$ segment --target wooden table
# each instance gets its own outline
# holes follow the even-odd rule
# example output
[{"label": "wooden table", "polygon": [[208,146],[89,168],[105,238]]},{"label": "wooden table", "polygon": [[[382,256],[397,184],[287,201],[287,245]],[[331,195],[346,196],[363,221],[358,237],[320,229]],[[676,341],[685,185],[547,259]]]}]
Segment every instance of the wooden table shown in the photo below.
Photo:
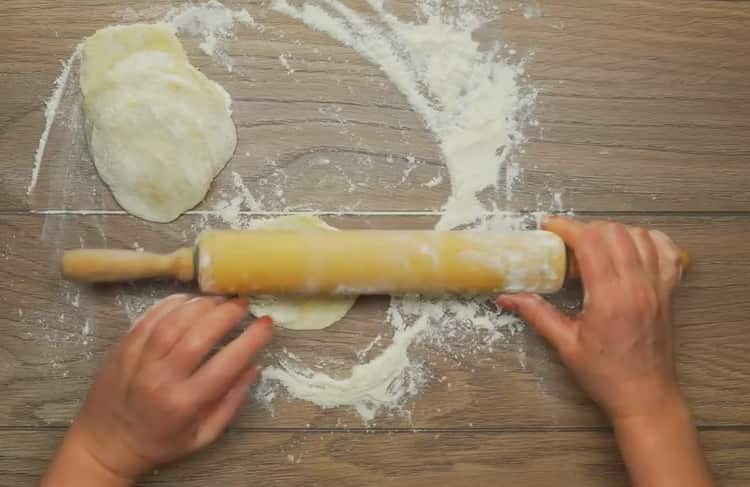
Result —
[{"label": "wooden table", "polygon": [[[676,303],[681,379],[696,416],[702,440],[722,485],[741,486],[750,483],[750,299],[750,251],[750,2],[629,0],[537,1],[543,16],[527,19],[516,1],[501,5],[503,15],[480,33],[482,40],[504,39],[521,54],[535,52],[527,71],[540,94],[535,113],[541,125],[530,130],[526,152],[518,158],[525,170],[525,185],[505,208],[525,211],[550,202],[554,192],[562,191],[565,208],[587,218],[612,218],[662,228],[692,253],[696,265],[681,289]],[[133,245],[164,251],[192,238],[203,215],[192,213],[169,225],[150,224],[122,214],[97,177],[80,141],[80,126],[72,122],[54,124],[36,188],[27,197],[34,153],[44,125],[44,103],[65,60],[82,37],[128,16],[122,3],[102,0],[5,0],[0,8],[0,174],[0,290],[0,485],[29,485],[38,478],[80,404],[108,350],[125,334],[134,304],[122,301],[122,292],[155,296],[169,291],[159,286],[82,289],[60,280],[56,263],[62,247]],[[433,364],[436,380],[415,400],[413,418],[384,417],[370,430],[348,410],[321,410],[306,403],[277,401],[273,414],[251,403],[222,441],[193,458],[144,479],[143,485],[419,485],[616,486],[628,484],[608,426],[540,339],[527,330],[500,343],[492,355]],[[248,8],[265,32],[242,27],[228,48],[237,65],[232,76],[188,43],[192,60],[233,95],[240,139],[237,155],[198,210],[210,210],[237,172],[271,212],[287,206],[328,215],[328,221],[341,227],[430,228],[449,192],[449,180],[430,188],[423,184],[443,171],[439,148],[403,97],[378,70],[348,48],[284,16],[267,11],[259,1],[229,2]],[[383,330],[384,299],[363,299],[349,317],[326,332],[301,334],[279,331],[274,344],[312,356],[322,349],[351,361],[354,352]],[[127,2],[135,10],[160,15],[168,2]],[[406,183],[400,182],[409,155],[421,161]],[[392,1],[393,8],[408,14],[410,2]],[[290,75],[278,60],[283,53],[295,71]],[[315,165],[321,158],[330,159],[334,172]],[[351,192],[340,190],[347,182],[364,183]],[[284,188],[285,203],[275,199],[276,186]],[[286,167],[286,180],[274,165]]]}]

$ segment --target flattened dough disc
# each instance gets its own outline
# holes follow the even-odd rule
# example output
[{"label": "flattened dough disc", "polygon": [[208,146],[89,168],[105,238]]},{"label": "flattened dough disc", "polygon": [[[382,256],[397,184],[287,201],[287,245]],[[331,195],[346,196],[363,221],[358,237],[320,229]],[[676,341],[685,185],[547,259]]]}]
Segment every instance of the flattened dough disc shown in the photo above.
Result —
[{"label": "flattened dough disc", "polygon": [[231,99],[223,88],[209,79],[190,64],[180,43],[170,27],[165,24],[136,24],[103,29],[84,41],[80,85],[84,98],[85,125],[88,147],[100,176],[110,189],[117,202],[129,213],[150,221],[169,222],[202,201],[213,179],[232,156],[237,142],[236,130],[231,117]]},{"label": "flattened dough disc", "polygon": [[[276,325],[293,330],[317,330],[325,328],[335,323],[344,317],[354,304],[357,296],[307,297],[287,297],[257,296],[250,298],[250,308],[252,313],[257,316],[270,316]],[[258,228],[259,232],[264,229],[272,230],[323,231],[337,231],[316,216],[294,215],[281,217],[268,221]]]}]

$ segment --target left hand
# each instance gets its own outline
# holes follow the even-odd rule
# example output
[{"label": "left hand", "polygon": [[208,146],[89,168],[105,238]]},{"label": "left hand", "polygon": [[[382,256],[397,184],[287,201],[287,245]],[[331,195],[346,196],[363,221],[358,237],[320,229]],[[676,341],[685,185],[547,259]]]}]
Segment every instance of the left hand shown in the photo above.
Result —
[{"label": "left hand", "polygon": [[[139,320],[132,331],[118,346],[95,382],[82,409],[66,437],[58,457],[69,454],[70,458],[89,465],[125,485],[134,482],[137,477],[158,466],[181,458],[213,442],[225,429],[244,403],[249,387],[259,379],[259,368],[255,363],[257,353],[271,341],[272,325],[270,318],[262,318],[256,321],[239,336],[214,355],[209,356],[219,342],[247,314],[247,302],[242,299],[227,300],[219,297],[196,297],[176,295],[159,302]],[[57,459],[46,476],[48,480],[54,476],[55,468],[63,459]]]}]

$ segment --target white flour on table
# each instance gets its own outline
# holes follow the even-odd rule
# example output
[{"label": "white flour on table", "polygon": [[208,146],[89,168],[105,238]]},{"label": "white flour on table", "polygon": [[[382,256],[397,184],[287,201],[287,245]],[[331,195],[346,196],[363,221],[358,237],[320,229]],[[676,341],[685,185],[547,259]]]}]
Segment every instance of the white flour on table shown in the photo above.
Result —
[{"label": "white flour on table", "polygon": [[[205,3],[187,3],[166,12],[157,6],[137,12],[130,8],[119,14],[124,22],[139,22],[160,21],[169,23],[184,36],[196,37],[202,41],[199,47],[215,62],[231,71],[232,60],[224,48],[224,42],[235,37],[235,30],[241,25],[256,26],[246,9],[232,10],[213,0]],[[20,315],[19,320],[30,325],[29,335],[54,345],[50,347],[49,357],[63,376],[69,372],[60,364],[70,361],[65,357],[57,355],[58,341],[85,345],[85,357],[91,356],[90,350],[96,343],[96,314],[93,310],[97,297],[94,291],[69,282],[62,282],[59,293],[59,300],[69,305],[71,313],[61,315],[48,323],[29,313]],[[85,145],[81,124],[81,99],[78,82],[81,42],[69,58],[65,60],[50,97],[45,104],[45,123],[33,159],[32,169],[26,193],[30,199],[35,197],[35,191],[43,166],[48,140],[53,127],[66,127],[72,153]],[[45,216],[41,238],[54,243],[55,248],[61,249],[69,234],[79,234],[77,225],[69,225],[69,215],[92,217],[105,245],[106,236],[101,229],[98,215],[121,214],[125,212],[94,209],[63,209],[70,182],[78,176],[73,168],[66,167],[55,184],[60,193],[56,199],[58,208],[35,211]],[[164,286],[140,286],[124,287],[115,298],[115,303],[123,307],[130,322],[166,293]],[[64,325],[68,322],[76,323],[71,332],[59,331],[53,335],[47,329]],[[184,235],[186,242],[201,230],[193,228],[192,236]],[[50,265],[57,265],[58,255],[52,255]],[[94,191],[88,204],[96,201]]]},{"label": "white flour on table", "polygon": [[237,10],[228,9],[216,0],[211,0],[202,4],[186,4],[180,7],[171,9],[162,19],[176,28],[177,32],[202,37],[203,41],[199,46],[204,53],[219,61],[229,72],[233,72],[233,61],[224,48],[224,41],[235,38],[235,24],[255,25],[255,21],[245,9]]},{"label": "white flour on table", "polygon": [[[523,65],[505,62],[500,43],[483,51],[472,34],[484,24],[481,2],[416,0],[417,20],[409,23],[387,12],[383,0],[365,0],[370,11],[361,14],[338,0],[298,1],[274,0],[272,9],[322,32],[348,46],[381,69],[391,82],[401,91],[435,137],[441,149],[447,170],[423,184],[428,188],[449,181],[452,189],[435,228],[441,229],[470,228],[501,230],[527,228],[536,224],[536,215],[524,217],[499,211],[521,183],[524,169],[513,159],[524,143],[523,128],[534,103],[535,91],[525,82]],[[364,421],[371,422],[382,413],[409,413],[408,403],[435,380],[422,352],[430,348],[459,361],[474,354],[491,352],[494,344],[502,343],[522,325],[515,317],[497,312],[489,297],[436,299],[415,296],[393,298],[385,316],[389,329],[357,353],[350,371],[336,378],[316,364],[306,364],[294,354],[293,345],[269,357],[273,364],[266,367],[255,396],[270,408],[280,396],[309,401],[323,408],[352,407]],[[136,20],[169,20],[181,34],[201,37],[200,49],[231,72],[233,64],[222,44],[235,36],[233,28],[242,23],[261,29],[246,10],[230,10],[214,0],[200,4],[185,4],[169,11],[165,17],[146,19],[132,12]],[[234,172],[230,192],[184,237],[187,241],[211,222],[239,229],[254,225],[243,211],[264,212],[263,201],[256,199],[242,181],[242,175]],[[47,123],[38,149],[28,193],[34,190],[42,160],[45,144],[75,58],[75,53],[65,65],[46,113]],[[147,292],[124,289],[115,300],[125,308],[131,321],[162,295],[151,286]],[[289,77],[295,75],[284,53],[279,59]],[[90,330],[95,330],[96,322],[89,321]],[[555,207],[561,207],[561,201],[555,197]]]},{"label": "white flour on table", "polygon": [[[451,229],[463,226],[501,230],[520,229],[524,219],[500,214],[480,201],[478,193],[493,187],[500,198],[510,200],[521,175],[521,168],[511,159],[523,139],[522,126],[534,100],[534,91],[522,85],[523,68],[503,62],[499,46],[484,53],[471,35],[484,23],[475,10],[460,8],[451,16],[441,1],[417,1],[419,22],[402,21],[385,10],[382,0],[365,0],[373,12],[368,16],[353,10],[339,0],[322,0],[297,7],[286,0],[274,0],[272,9],[297,19],[347,45],[381,69],[409,101],[439,142],[449,173],[451,192],[436,229]],[[428,365],[412,359],[414,348],[424,342],[439,346],[449,352],[457,341],[472,339],[486,350],[497,340],[513,332],[520,321],[487,305],[490,297],[429,299],[415,297],[392,298],[386,319],[393,329],[392,343],[370,362],[355,364],[348,377],[335,378],[282,355],[277,366],[266,367],[256,397],[269,404],[275,399],[279,385],[292,397],[307,400],[323,408],[352,406],[366,422],[372,421],[381,410],[390,411],[399,410],[425,386],[429,379]]]},{"label": "white flour on table", "polygon": [[469,223],[491,210],[478,200],[478,193],[490,187],[496,187],[500,177],[505,175],[504,197],[509,200],[520,175],[520,167],[511,162],[511,156],[523,141],[522,124],[534,101],[534,92],[522,85],[523,67],[503,62],[499,44],[486,53],[473,38],[473,33],[484,24],[478,13],[468,7],[469,2],[458,2],[467,8],[459,8],[452,16],[445,7],[449,2],[417,0],[417,9],[421,21],[413,23],[400,20],[383,8],[383,0],[366,0],[374,15],[367,16],[351,9],[343,2],[336,0],[322,0],[295,7],[286,0],[275,0],[272,5],[275,10],[295,18],[349,46],[381,69],[404,95],[435,136],[441,147],[449,173],[452,193],[444,208],[438,229],[449,229]]},{"label": "white flour on table", "polygon": [[34,163],[30,181],[25,194],[30,195],[36,186],[49,135],[64,93],[71,75],[71,70],[75,62],[79,61],[80,55],[80,45],[78,45],[71,56],[63,64],[63,68],[61,73],[55,81],[55,88],[52,95],[45,103],[45,126],[39,141],[34,158]]}]

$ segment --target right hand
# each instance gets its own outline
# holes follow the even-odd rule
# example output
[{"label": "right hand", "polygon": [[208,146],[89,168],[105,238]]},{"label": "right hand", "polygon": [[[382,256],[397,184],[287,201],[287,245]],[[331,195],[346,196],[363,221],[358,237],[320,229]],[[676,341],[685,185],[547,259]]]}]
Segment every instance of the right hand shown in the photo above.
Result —
[{"label": "right hand", "polygon": [[681,277],[679,250],[664,233],[605,222],[582,223],[568,218],[554,217],[545,221],[544,228],[559,235],[574,253],[578,262],[584,289],[583,310],[575,316],[566,316],[541,297],[533,294],[503,295],[497,301],[501,307],[518,313],[554,346],[563,361],[572,371],[581,385],[613,421],[652,414],[683,403],[677,380],[674,355],[674,340],[671,310],[672,294]]}]

